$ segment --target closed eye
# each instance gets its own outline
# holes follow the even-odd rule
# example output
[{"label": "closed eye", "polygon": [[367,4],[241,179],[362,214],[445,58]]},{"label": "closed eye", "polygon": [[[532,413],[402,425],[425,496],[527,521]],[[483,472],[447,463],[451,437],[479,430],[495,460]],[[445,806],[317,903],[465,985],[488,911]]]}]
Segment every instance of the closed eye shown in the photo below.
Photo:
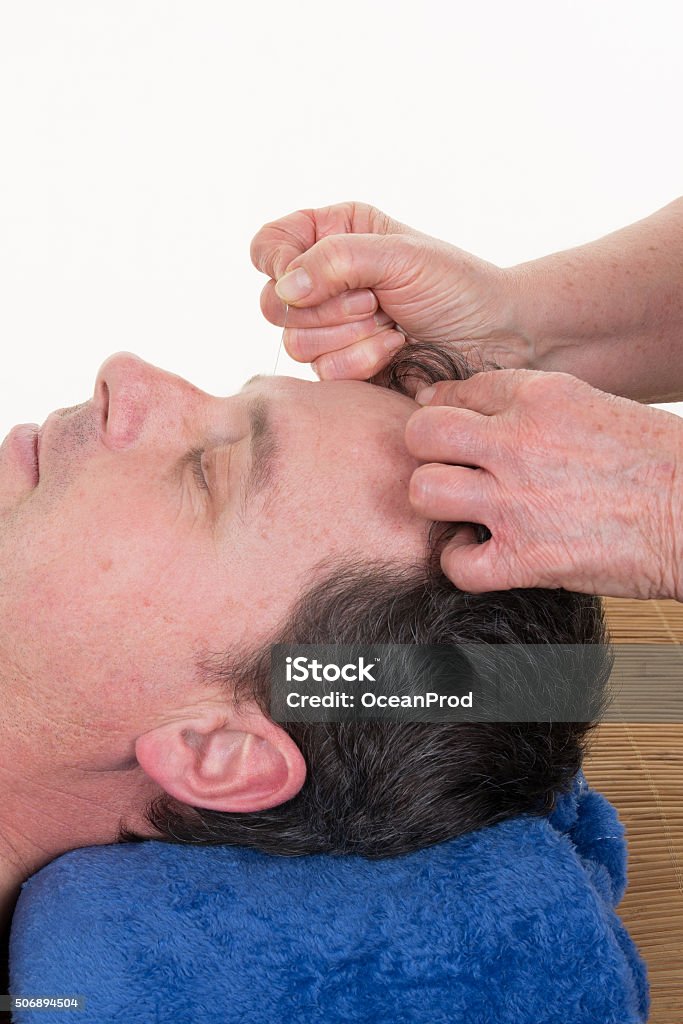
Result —
[{"label": "closed eye", "polygon": [[209,491],[208,484],[203,470],[202,459],[205,452],[205,448],[193,448],[187,454],[187,461],[189,461],[192,467],[194,475],[201,489]]}]

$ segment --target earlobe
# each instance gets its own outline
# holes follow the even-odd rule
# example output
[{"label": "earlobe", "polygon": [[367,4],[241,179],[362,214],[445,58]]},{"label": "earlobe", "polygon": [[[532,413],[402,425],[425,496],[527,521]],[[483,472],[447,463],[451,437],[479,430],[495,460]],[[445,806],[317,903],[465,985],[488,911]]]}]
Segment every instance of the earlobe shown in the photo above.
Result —
[{"label": "earlobe", "polygon": [[294,742],[282,728],[258,711],[229,715],[207,708],[204,716],[200,711],[191,719],[167,723],[139,736],[136,742],[136,756],[142,769],[174,798],[192,806],[233,813],[263,810],[288,801],[298,793],[305,780],[306,768],[303,756]]}]

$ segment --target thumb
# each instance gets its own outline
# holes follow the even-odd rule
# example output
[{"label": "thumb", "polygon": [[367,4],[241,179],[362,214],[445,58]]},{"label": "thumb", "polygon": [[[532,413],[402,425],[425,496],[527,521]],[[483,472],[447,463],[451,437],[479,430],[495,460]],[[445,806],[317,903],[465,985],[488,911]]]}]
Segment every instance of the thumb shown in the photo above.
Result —
[{"label": "thumb", "polygon": [[378,291],[395,289],[412,283],[414,289],[416,263],[419,267],[420,250],[415,239],[410,235],[341,234],[326,236],[291,262],[284,275],[276,282],[275,289],[282,302],[301,307],[315,306],[346,291],[361,288],[368,288]]}]

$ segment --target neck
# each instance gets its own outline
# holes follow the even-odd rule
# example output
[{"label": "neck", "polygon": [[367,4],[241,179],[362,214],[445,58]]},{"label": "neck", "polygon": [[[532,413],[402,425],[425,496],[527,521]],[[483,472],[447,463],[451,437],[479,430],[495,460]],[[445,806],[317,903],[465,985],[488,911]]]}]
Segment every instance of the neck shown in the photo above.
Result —
[{"label": "neck", "polygon": [[77,766],[62,763],[42,764],[40,754],[33,748],[30,757],[16,749],[3,752],[0,766],[0,933],[8,930],[22,882],[55,858],[71,849],[115,842],[122,824],[152,836],[152,831],[145,823],[139,810],[160,790],[143,772],[136,761],[116,768]]}]

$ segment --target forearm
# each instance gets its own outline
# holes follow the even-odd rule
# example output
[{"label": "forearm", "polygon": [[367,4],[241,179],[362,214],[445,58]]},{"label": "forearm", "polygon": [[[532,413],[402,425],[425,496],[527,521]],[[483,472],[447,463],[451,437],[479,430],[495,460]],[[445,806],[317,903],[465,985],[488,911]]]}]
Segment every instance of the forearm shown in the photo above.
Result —
[{"label": "forearm", "polygon": [[515,328],[534,354],[528,368],[569,372],[602,390],[644,402],[663,402],[683,399],[683,199],[679,199],[647,218],[585,246],[550,255],[509,269]]}]

